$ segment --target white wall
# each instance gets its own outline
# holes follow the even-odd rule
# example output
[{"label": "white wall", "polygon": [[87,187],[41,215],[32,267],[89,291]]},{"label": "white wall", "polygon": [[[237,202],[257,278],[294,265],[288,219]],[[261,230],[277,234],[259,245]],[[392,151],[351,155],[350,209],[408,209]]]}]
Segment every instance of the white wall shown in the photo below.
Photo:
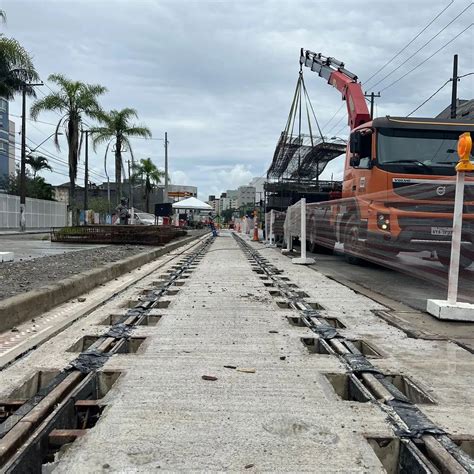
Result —
[{"label": "white wall", "polygon": [[[61,227],[66,225],[67,211],[65,203],[35,199],[31,198],[26,198],[26,230],[45,229],[52,227]],[[20,198],[16,196],[0,193],[0,229],[19,229],[19,220]]]}]

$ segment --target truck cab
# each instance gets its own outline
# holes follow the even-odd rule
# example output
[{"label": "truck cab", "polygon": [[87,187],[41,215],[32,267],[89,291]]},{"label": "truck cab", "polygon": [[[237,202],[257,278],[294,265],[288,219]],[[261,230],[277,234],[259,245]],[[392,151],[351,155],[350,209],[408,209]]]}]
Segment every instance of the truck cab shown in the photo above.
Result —
[{"label": "truck cab", "polygon": [[[354,129],[351,133],[346,155],[343,189],[343,205],[339,211],[339,222],[344,222],[346,228],[338,232],[351,253],[358,254],[362,247],[380,249],[395,254],[400,251],[413,251],[428,250],[436,252],[441,263],[449,265],[455,185],[455,166],[458,161],[456,149],[459,136],[464,132],[474,133],[474,123],[461,120],[445,120],[426,118],[387,117],[375,119]],[[474,179],[467,177],[464,205],[461,266],[467,266],[473,261],[474,239]]]}]

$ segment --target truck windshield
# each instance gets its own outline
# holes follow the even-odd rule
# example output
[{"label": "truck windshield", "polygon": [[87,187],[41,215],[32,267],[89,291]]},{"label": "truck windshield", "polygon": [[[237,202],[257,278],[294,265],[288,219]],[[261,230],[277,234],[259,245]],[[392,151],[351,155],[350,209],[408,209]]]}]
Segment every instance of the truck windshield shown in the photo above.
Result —
[{"label": "truck windshield", "polygon": [[411,165],[421,167],[430,168],[434,166],[449,167],[453,167],[458,161],[458,156],[456,151],[458,138],[462,134],[459,132],[453,132],[426,130],[386,129],[379,129],[378,140],[378,147],[377,160],[379,164],[384,165],[396,164],[407,166]]}]

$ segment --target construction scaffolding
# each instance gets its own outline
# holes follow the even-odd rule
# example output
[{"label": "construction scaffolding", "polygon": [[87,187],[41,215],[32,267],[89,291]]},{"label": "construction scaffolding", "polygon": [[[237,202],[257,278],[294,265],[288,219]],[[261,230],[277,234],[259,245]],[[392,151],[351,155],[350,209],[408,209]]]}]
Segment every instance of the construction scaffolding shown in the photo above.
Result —
[{"label": "construction scaffolding", "polygon": [[[302,70],[300,70],[293,100],[285,129],[281,134],[274,153],[273,160],[267,172],[267,178],[275,180],[314,181],[318,182],[320,175],[331,160],[345,153],[346,143],[338,137],[328,138],[323,135],[305,86]],[[303,133],[303,117],[306,117],[308,133]],[[312,133],[317,129],[318,133]]]}]

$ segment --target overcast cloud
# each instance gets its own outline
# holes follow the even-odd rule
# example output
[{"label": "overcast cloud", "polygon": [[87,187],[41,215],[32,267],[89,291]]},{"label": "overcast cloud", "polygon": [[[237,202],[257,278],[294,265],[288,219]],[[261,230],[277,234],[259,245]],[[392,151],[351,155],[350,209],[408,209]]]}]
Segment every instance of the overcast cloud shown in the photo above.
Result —
[{"label": "overcast cloud", "polygon": [[[155,139],[168,131],[170,143],[170,167],[173,183],[198,186],[201,199],[247,183],[254,176],[262,176],[271,161],[276,142],[286,121],[298,73],[299,48],[303,47],[340,59],[364,81],[400,49],[450,1],[446,0],[366,1],[218,1],[20,0],[3,0],[0,4],[9,17],[3,33],[17,39],[30,51],[43,81],[52,73],[61,73],[73,79],[102,84],[110,90],[101,100],[105,109],[130,107],[137,108],[141,122],[149,126]],[[460,54],[460,75],[474,71],[474,27],[470,29],[413,73],[384,92],[376,108],[377,115],[406,115],[445,82],[452,75],[452,55]],[[324,125],[341,105],[340,94],[307,69],[305,80],[319,120]],[[429,56],[471,23],[474,7],[470,9],[421,52],[375,89],[379,90]],[[466,7],[470,2],[457,0],[427,31],[381,74],[380,78],[397,66]],[[158,166],[164,166],[163,141],[133,139],[135,158],[151,157]],[[423,116],[434,116],[450,103],[450,91],[448,86],[417,113]],[[347,136],[345,106],[323,131],[329,135]],[[38,143],[54,131],[53,125],[28,122],[30,143]],[[473,98],[473,75],[461,80],[459,91],[460,98]],[[97,182],[104,175],[103,154],[101,149],[91,160]],[[325,175],[341,178],[342,164],[340,160],[327,167]],[[68,180],[64,175],[46,173],[45,177],[56,184]],[[66,145],[59,153],[49,141],[45,147],[52,153],[66,159]],[[59,117],[54,114],[44,114],[39,120],[54,123]],[[10,106],[13,114],[20,115],[20,104],[18,100]],[[56,170],[66,173],[66,169],[52,163]],[[114,177],[111,161],[107,172]],[[50,91],[42,87],[39,96]],[[19,129],[20,119],[12,116]]]}]

